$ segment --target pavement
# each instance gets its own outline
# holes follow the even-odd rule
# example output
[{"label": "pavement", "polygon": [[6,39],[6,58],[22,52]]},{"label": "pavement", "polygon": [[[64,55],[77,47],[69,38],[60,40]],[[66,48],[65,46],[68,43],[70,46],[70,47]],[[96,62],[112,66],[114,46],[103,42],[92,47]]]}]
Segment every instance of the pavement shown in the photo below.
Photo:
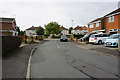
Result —
[{"label": "pavement", "polygon": [[6,78],[12,80],[13,78],[17,78],[15,79],[13,80],[15,80],[19,78],[21,78],[23,80],[24,77],[25,79],[26,75],[27,65],[29,57],[30,54],[33,48],[39,44],[41,44],[47,41],[40,41],[40,42],[27,45],[14,50],[15,51],[8,52],[7,54],[2,57],[2,76],[3,80],[5,79],[6,80]]},{"label": "pavement", "polygon": [[58,40],[51,40],[38,47],[35,51],[33,57],[32,55],[31,65],[31,69],[30,73],[31,75],[31,79],[38,78],[81,78],[96,79],[96,78],[100,80],[100,78],[112,78],[107,80],[116,80],[118,77],[118,58],[110,56],[104,55],[105,54],[100,54],[100,52],[95,52],[92,50],[84,49],[76,46],[72,44],[70,43],[72,42],[61,42]]},{"label": "pavement", "polygon": [[84,44],[73,41],[70,41],[72,44],[77,45],[77,46],[82,48],[91,50],[103,53],[106,55],[117,57],[120,57],[120,51],[116,50],[119,48],[115,47],[105,47],[104,45],[100,45],[90,44]]}]

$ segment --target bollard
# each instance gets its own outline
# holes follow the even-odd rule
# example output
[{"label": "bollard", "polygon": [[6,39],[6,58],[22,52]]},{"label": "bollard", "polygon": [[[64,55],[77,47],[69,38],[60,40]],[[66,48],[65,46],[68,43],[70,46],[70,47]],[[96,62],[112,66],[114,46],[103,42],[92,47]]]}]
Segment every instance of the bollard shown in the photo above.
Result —
[{"label": "bollard", "polygon": [[118,43],[118,49],[120,52],[120,38],[119,36]]}]

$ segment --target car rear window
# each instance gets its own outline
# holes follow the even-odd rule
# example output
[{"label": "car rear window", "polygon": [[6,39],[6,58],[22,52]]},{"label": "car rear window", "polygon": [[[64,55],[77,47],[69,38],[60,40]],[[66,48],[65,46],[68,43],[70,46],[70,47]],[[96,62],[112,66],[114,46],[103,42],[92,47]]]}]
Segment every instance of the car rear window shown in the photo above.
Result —
[{"label": "car rear window", "polygon": [[62,38],[68,38],[64,35],[62,36],[60,37]]},{"label": "car rear window", "polygon": [[109,37],[111,35],[109,34],[100,34],[96,35],[91,35],[91,37]]},{"label": "car rear window", "polygon": [[120,35],[112,35],[108,38],[111,39],[118,39],[120,36]]}]

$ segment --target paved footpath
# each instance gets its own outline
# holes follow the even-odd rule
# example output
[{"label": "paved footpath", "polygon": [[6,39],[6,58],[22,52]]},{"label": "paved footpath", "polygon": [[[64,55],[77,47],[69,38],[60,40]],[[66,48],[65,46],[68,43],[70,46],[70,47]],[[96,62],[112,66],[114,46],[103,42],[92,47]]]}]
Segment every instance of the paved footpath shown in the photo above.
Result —
[{"label": "paved footpath", "polygon": [[61,42],[58,40],[51,40],[47,42],[38,47],[35,51],[33,57],[32,55],[31,66],[31,78],[117,78],[118,70],[118,59],[113,57],[107,56],[103,54],[99,54],[99,52],[96,52],[96,53],[91,50],[88,50],[77,47],[73,45],[69,42]]},{"label": "paved footpath", "polygon": [[41,41],[38,43],[36,43],[28,45],[25,46],[17,49],[11,52],[8,52],[6,56],[5,54],[2,58],[2,78],[9,78],[11,80],[13,80],[11,78],[21,78],[21,80],[23,80],[24,77],[25,79],[26,75],[27,65],[29,57],[30,54],[32,49],[40,43],[41,43],[41,44],[45,42],[46,41]]}]

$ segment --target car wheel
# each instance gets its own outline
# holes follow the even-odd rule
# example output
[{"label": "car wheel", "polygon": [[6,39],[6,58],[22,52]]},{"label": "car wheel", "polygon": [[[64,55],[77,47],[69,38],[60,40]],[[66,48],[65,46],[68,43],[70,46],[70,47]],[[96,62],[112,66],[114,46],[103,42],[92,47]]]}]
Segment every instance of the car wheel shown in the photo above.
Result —
[{"label": "car wheel", "polygon": [[99,43],[97,44],[100,44],[101,46],[102,42],[101,40],[97,42]]},{"label": "car wheel", "polygon": [[66,41],[67,42],[68,42],[67,38]]}]

